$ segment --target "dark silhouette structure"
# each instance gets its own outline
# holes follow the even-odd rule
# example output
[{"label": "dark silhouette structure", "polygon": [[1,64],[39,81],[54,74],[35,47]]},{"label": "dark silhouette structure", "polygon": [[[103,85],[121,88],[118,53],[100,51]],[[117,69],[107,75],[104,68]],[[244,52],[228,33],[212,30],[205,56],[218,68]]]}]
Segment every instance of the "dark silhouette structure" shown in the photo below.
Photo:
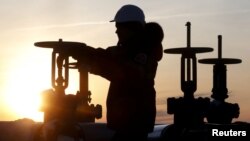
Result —
[{"label": "dark silhouette structure", "polygon": [[[161,136],[162,141],[172,140],[177,141],[191,140],[196,141],[211,141],[218,138],[213,135],[213,130],[226,131],[234,131],[238,133],[244,132],[241,137],[237,138],[241,141],[245,141],[250,139],[246,135],[250,130],[250,124],[245,122],[238,122],[232,123],[232,119],[239,117],[239,108],[238,104],[232,104],[224,101],[228,96],[228,92],[226,84],[226,64],[236,64],[241,63],[241,59],[222,58],[222,42],[221,44],[222,37],[220,34],[218,37],[219,41],[218,46],[218,58],[204,59],[199,60],[200,63],[209,64],[214,64],[213,83],[212,96],[211,96],[214,100],[212,101],[208,98],[202,98],[194,99],[194,93],[196,90],[197,81],[196,83],[197,76],[196,69],[196,59],[195,54],[198,53],[209,52],[213,50],[210,48],[191,48],[190,41],[190,27],[191,23],[187,22],[187,48],[178,48],[168,49],[164,50],[165,53],[176,54],[182,54],[181,63],[181,89],[184,93],[184,97],[176,98],[167,98],[167,109],[169,114],[174,114],[174,124],[168,126],[162,131]],[[223,136],[236,136],[228,133],[228,134]],[[203,122],[206,117],[208,122]]]},{"label": "dark silhouette structure", "polygon": [[[94,106],[91,102],[91,93],[88,87],[88,74],[90,73],[101,76],[110,81],[110,84],[107,101],[107,127],[115,131],[112,141],[136,140],[141,141],[146,141],[148,138],[148,133],[152,132],[155,126],[155,119],[156,113],[154,79],[156,74],[158,63],[162,58],[162,54],[163,48],[161,43],[164,37],[163,31],[160,25],[156,23],[145,23],[143,12],[135,6],[131,5],[125,5],[133,9],[139,10],[139,17],[136,18],[124,15],[122,8],[117,13],[114,20],[116,22],[117,32],[119,40],[116,46],[109,47],[106,49],[90,47],[83,43],[77,42],[66,42],[61,39],[54,41],[36,42],[34,46],[53,49],[52,56],[52,71],[51,80],[53,89],[42,92],[43,104],[41,109],[44,113],[44,122],[40,128],[35,132],[34,141],[56,141],[59,135],[69,136],[77,141],[80,140],[85,141],[85,136],[82,127],[77,123],[84,123],[89,122],[94,123],[96,118],[101,118],[102,114],[102,109],[101,105]],[[195,92],[197,88],[197,63],[196,54],[210,52],[214,50],[209,47],[191,47],[191,23],[187,21],[187,47],[167,49],[163,51],[168,54],[181,54],[181,90],[185,96],[177,98],[173,97],[167,99],[167,114],[174,114],[174,123],[163,128],[158,139],[162,141],[171,140],[177,141],[190,140],[196,141],[215,140],[211,135],[212,129],[217,129],[223,131],[244,131],[249,132],[249,124],[244,122],[232,123],[232,119],[239,117],[239,108],[238,104],[232,104],[224,101],[228,97],[226,68],[226,64],[236,64],[241,63],[241,59],[222,58],[222,36],[218,35],[218,58],[204,59],[199,60],[200,63],[214,65],[212,97],[213,101],[208,98],[195,98]],[[78,69],[79,73],[79,91],[75,94],[65,94],[65,90],[68,86],[69,74],[69,69]],[[69,63],[70,56],[78,61]],[[203,120],[207,118],[208,124]],[[117,16],[120,12],[121,17]],[[250,139],[244,138],[244,141]]]},{"label": "dark silhouette structure", "polygon": [[167,114],[174,114],[174,123],[165,128],[162,132],[161,140],[165,141],[168,140],[173,140],[177,141],[190,140],[200,141],[207,138],[206,132],[203,132],[204,126],[205,124],[204,119],[206,116],[209,106],[210,101],[209,98],[204,98],[200,97],[195,99],[194,94],[197,88],[197,64],[196,53],[204,53],[213,51],[213,49],[208,47],[191,47],[191,22],[186,22],[187,30],[187,46],[185,47],[179,48],[165,49],[164,52],[170,54],[181,54],[181,89],[184,94],[183,97],[176,98],[172,97],[167,99]]},{"label": "dark silhouette structure", "polygon": [[[95,122],[95,118],[101,118],[102,114],[102,109],[101,105],[96,105],[90,104],[91,100],[91,94],[88,88],[88,73],[84,67],[78,65],[78,63],[69,63],[69,57],[67,50],[64,48],[69,48],[73,46],[81,47],[86,45],[84,43],[74,42],[65,42],[60,39],[58,41],[54,41],[36,42],[34,46],[53,49],[52,56],[52,71],[51,80],[53,89],[47,90],[42,93],[42,97],[43,101],[41,109],[44,113],[44,125],[38,130],[34,140],[41,140],[44,138],[47,140],[56,140],[57,136],[61,134],[72,137],[76,140],[84,137],[83,132],[78,124],[80,122]],[[79,87],[79,91],[75,94],[65,94],[65,90],[68,86],[69,74],[69,68],[77,68],[79,71]],[[51,131],[48,130],[48,132],[52,132],[47,137],[41,137],[42,131],[51,125],[55,130]]]},{"label": "dark silhouette structure", "polygon": [[[72,57],[79,61],[81,65],[89,66],[89,72],[95,75],[98,75],[104,78],[110,82],[106,103],[107,109],[107,127],[115,132],[112,141],[121,141],[133,139],[136,140],[147,140],[148,134],[153,131],[155,124],[156,109],[155,100],[156,93],[154,86],[154,80],[158,63],[162,56],[162,47],[161,42],[163,38],[163,31],[160,39],[159,37],[156,42],[151,42],[151,40],[145,41],[145,17],[142,9],[134,5],[124,5],[117,12],[112,22],[115,22],[116,32],[118,38],[118,42],[116,46],[107,47],[106,49],[100,48],[94,48],[89,46],[83,47],[77,47],[70,48],[69,53]],[[152,49],[156,47],[160,49],[156,51]],[[156,57],[154,52],[159,53],[159,56]]]},{"label": "dark silhouette structure", "polygon": [[149,22],[145,24],[145,41],[147,46],[146,47],[146,51],[150,56],[151,57],[156,60],[159,61],[162,59],[163,53],[163,49],[162,42],[164,38],[164,32],[160,24],[156,22]]},{"label": "dark silhouette structure", "polygon": [[167,109],[169,114],[174,114],[174,125],[182,127],[189,127],[198,126],[204,123],[204,119],[209,105],[209,99],[207,98],[201,98],[195,99],[194,96],[194,92],[196,91],[197,87],[197,76],[196,53],[201,53],[210,52],[214,50],[212,48],[204,47],[191,47],[191,24],[192,23],[188,22],[186,23],[187,29],[187,46],[182,48],[165,49],[164,51],[165,53],[174,54],[181,54],[181,89],[184,93],[184,97],[176,98],[168,98],[167,101]]},{"label": "dark silhouette structure", "polygon": [[[45,122],[53,121],[53,119],[59,119],[65,123],[72,121],[80,122],[91,121],[96,117],[100,117],[98,104],[96,107],[89,105],[90,99],[87,83],[87,76],[88,72],[102,77],[110,81],[106,105],[107,105],[107,127],[116,132],[112,140],[117,141],[129,140],[132,138],[136,140],[147,140],[148,134],[153,131],[155,124],[156,109],[155,98],[156,94],[154,86],[154,80],[158,64],[162,57],[163,50],[161,42],[163,38],[163,30],[159,25],[155,24],[149,28],[145,28],[145,17],[143,11],[138,7],[134,5],[124,5],[117,12],[112,22],[115,22],[117,35],[119,40],[116,46],[112,46],[105,49],[99,48],[93,48],[82,43],[70,42],[64,42],[60,40],[57,42],[39,42],[35,43],[36,46],[53,48],[52,59],[52,85],[55,90],[46,94],[48,105],[53,105],[43,109],[45,112]],[[67,87],[68,83],[68,69],[72,67],[79,69],[80,75],[80,90],[75,96],[71,95],[65,95],[64,91]],[[77,64],[70,64],[68,60],[69,55],[78,61]],[[149,32],[152,28],[156,29],[156,32]],[[88,69],[85,69],[80,66],[87,66]],[[64,109],[58,108],[59,104]],[[145,41],[146,37],[150,39]],[[154,40],[150,40],[152,36]],[[151,33],[157,36],[150,35]],[[55,73],[57,68],[57,75]],[[50,98],[51,94],[53,98]]]},{"label": "dark silhouette structure", "polygon": [[213,86],[211,98],[215,99],[211,102],[207,117],[207,119],[209,123],[228,124],[232,123],[232,119],[238,117],[240,112],[238,104],[232,104],[224,101],[227,97],[228,99],[227,79],[227,72],[226,74],[227,69],[226,65],[231,64],[236,64],[241,63],[241,59],[226,58],[222,58],[222,37],[220,34],[218,37],[218,58],[217,58],[202,59],[198,61],[203,64],[213,64]]}]

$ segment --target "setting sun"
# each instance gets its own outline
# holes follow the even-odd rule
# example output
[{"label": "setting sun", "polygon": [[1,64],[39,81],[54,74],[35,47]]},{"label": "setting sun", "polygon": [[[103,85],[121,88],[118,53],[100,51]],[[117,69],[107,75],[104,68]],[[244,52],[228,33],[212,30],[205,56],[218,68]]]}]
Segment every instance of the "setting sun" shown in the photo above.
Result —
[{"label": "setting sun", "polygon": [[[43,113],[39,111],[40,104],[40,94],[44,89],[48,89],[50,84],[49,80],[49,76],[46,76],[46,69],[38,71],[39,70],[37,65],[29,63],[29,57],[25,56],[27,57],[19,57],[23,59],[18,63],[14,63],[9,65],[9,71],[7,74],[8,76],[6,82],[5,94],[6,94],[5,98],[11,113],[15,113],[13,114],[18,118],[29,118],[36,121],[42,121],[43,119]],[[11,69],[14,68],[16,69]]]},{"label": "setting sun", "polygon": [[43,117],[42,113],[38,111],[40,104],[40,98],[39,94],[41,89],[43,89],[38,85],[40,84],[34,84],[31,79],[27,79],[27,75],[32,75],[32,73],[25,70],[25,68],[21,68],[20,70],[13,70],[13,72],[8,72],[12,75],[8,81],[7,95],[6,98],[8,104],[13,112],[15,112],[16,116],[23,118],[30,118],[36,121],[42,121]]},{"label": "setting sun", "polygon": [[[41,93],[45,90],[52,88],[51,83],[51,55],[52,49],[44,49],[38,48],[33,46],[29,49],[34,51],[36,53],[31,53],[28,50],[19,52],[20,55],[16,56],[11,63],[7,64],[6,67],[9,70],[7,74],[6,81],[5,79],[6,84],[4,94],[5,92],[5,102],[7,105],[6,109],[8,109],[8,113],[11,113],[13,119],[27,118],[31,119],[35,121],[43,121],[43,112],[39,111],[39,109],[42,103],[41,98]],[[71,70],[70,73],[70,82],[69,86],[65,91],[66,94],[74,94],[78,91],[78,86],[77,82],[79,81],[78,75],[79,75],[77,70]],[[33,64],[31,60],[36,60],[37,63]],[[16,62],[16,58],[18,58],[19,62]],[[48,52],[40,52],[44,50]]]}]

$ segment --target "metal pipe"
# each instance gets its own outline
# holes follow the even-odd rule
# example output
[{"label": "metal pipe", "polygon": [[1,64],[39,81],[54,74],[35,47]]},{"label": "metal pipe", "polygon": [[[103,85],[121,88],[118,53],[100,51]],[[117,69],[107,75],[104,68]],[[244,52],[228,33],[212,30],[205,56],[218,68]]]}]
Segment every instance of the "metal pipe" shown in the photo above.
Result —
[{"label": "metal pipe", "polygon": [[218,58],[221,59],[222,57],[222,35],[218,35]]},{"label": "metal pipe", "polygon": [[191,46],[191,23],[189,22],[186,23],[187,29],[187,48],[190,48]]}]

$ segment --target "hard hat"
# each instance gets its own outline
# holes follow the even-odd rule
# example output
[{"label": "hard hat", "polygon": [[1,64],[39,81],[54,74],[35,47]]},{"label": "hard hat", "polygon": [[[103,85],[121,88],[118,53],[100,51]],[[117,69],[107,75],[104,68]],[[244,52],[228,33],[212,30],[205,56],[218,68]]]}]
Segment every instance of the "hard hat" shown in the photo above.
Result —
[{"label": "hard hat", "polygon": [[116,22],[120,23],[127,22],[139,22],[143,24],[145,24],[145,19],[144,12],[139,7],[134,5],[128,4],[129,5],[125,5],[120,8],[116,14],[113,21],[112,19],[110,22]]}]

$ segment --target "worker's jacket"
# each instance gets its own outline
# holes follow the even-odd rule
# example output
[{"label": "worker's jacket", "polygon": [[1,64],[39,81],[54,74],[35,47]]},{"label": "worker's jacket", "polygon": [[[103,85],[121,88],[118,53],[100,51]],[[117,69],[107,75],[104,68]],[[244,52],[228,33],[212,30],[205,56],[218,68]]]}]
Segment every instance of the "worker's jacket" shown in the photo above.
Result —
[{"label": "worker's jacket", "polygon": [[153,59],[155,58],[142,51],[131,51],[135,46],[130,45],[129,49],[125,46],[119,46],[109,47],[105,49],[100,48],[92,50],[91,61],[87,61],[90,66],[90,72],[94,74],[99,75],[105,78],[110,81],[110,85],[109,89],[106,103],[107,107],[107,123],[108,127],[117,131],[136,130],[134,131],[151,132],[154,126],[156,113],[155,96],[156,93],[154,87],[154,78],[156,73],[157,65],[159,60]]}]

